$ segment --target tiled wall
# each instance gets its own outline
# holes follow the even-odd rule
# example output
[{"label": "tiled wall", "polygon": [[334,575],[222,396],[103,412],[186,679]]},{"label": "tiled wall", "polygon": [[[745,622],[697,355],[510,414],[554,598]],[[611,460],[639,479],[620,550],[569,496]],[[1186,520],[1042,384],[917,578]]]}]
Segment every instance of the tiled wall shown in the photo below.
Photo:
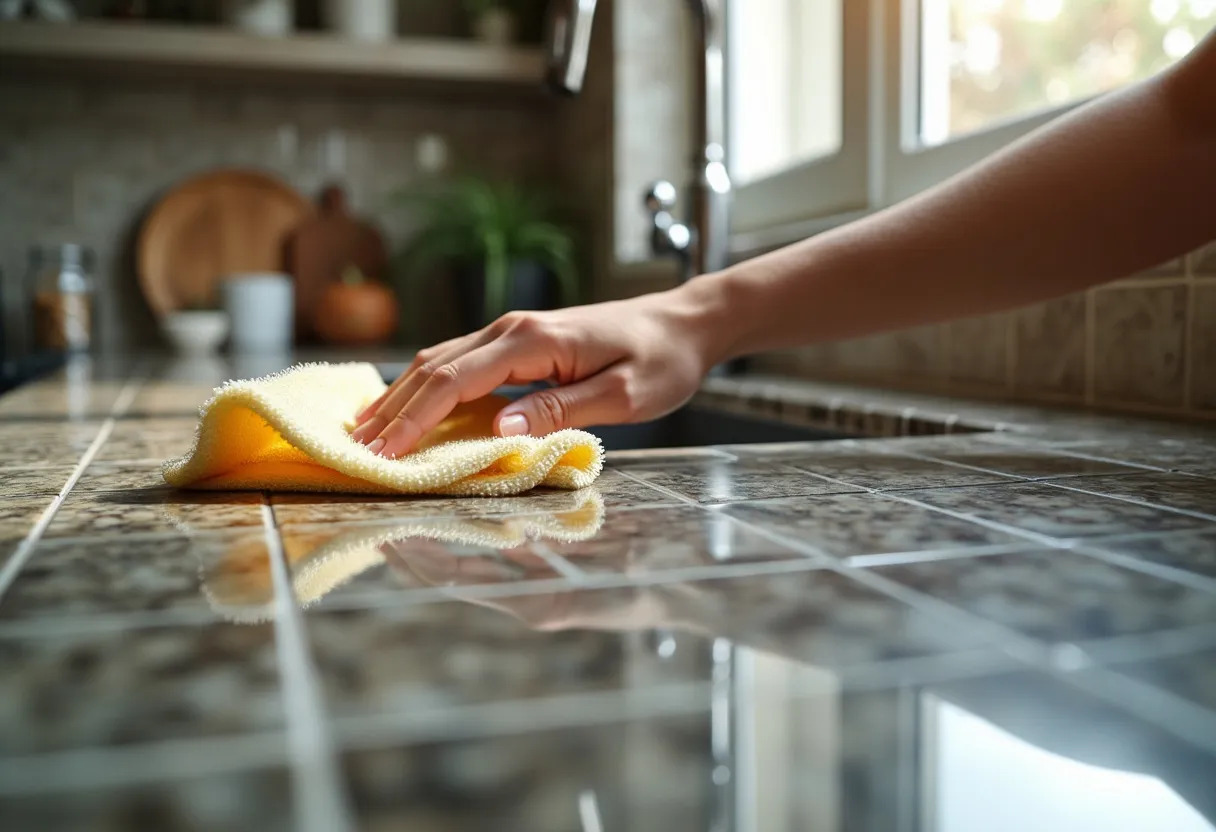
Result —
[{"label": "tiled wall", "polygon": [[185,177],[218,166],[252,166],[275,172],[306,194],[315,194],[322,183],[334,178],[346,186],[352,208],[379,221],[391,238],[400,239],[410,220],[387,209],[388,194],[418,180],[417,142],[422,135],[437,134],[447,141],[453,166],[557,185],[561,144],[555,128],[558,109],[554,101],[538,93],[507,97],[499,93],[428,96],[405,91],[373,93],[343,90],[130,81],[113,84],[84,78],[0,80],[0,270],[3,276],[6,322],[18,322],[24,306],[18,292],[26,274],[26,250],[36,242],[71,240],[89,245],[98,256],[98,340],[109,349],[152,343],[157,333],[136,286],[130,251],[139,219],[162,191]]},{"label": "tiled wall", "polygon": [[1100,409],[1200,418],[1216,418],[1216,243],[1140,275],[1023,310],[852,341],[822,345],[766,356],[755,362],[759,369],[833,380],[845,380],[954,394],[1095,407]]}]

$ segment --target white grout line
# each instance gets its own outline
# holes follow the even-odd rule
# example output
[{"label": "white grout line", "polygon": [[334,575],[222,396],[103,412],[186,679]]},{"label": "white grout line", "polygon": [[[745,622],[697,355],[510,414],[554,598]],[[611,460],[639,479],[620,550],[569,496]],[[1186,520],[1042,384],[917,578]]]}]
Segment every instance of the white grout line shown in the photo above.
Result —
[{"label": "white grout line", "polygon": [[[1166,512],[1188,516],[1216,523],[1216,515],[1188,509],[1173,507],[1137,498],[1088,489],[1077,486],[1054,482],[1045,481],[1041,484],[1064,490],[1071,491],[1136,505]],[[1182,473],[1169,472],[1171,477],[1180,478],[1190,477],[1201,480],[1205,478]]]},{"label": "white grout line", "polygon": [[145,783],[201,778],[210,776],[278,767],[284,760],[283,736],[279,734],[250,734],[238,736],[214,738],[204,737],[156,742],[129,746],[99,747],[17,756],[0,759],[0,794],[16,795],[104,788],[117,788]]},{"label": "white grout line", "polygon": [[1075,646],[1099,664],[1122,665],[1134,662],[1153,661],[1173,656],[1216,649],[1216,624],[1209,623],[1171,630],[1133,633],[1101,639],[1075,642]]},{"label": "white grout line", "polygon": [[531,550],[562,577],[569,579],[572,583],[581,585],[586,583],[587,577],[586,573],[570,562],[548,546],[543,540],[533,540]]},{"label": "white grout line", "polygon": [[62,488],[47,506],[0,571],[0,601],[29,558],[59,509],[113,430],[116,420],[130,405],[143,383],[143,379],[133,379],[126,382],[111,408],[111,414],[101,425],[97,434],[76,464]]},{"label": "white grout line", "polygon": [[1130,569],[1152,577],[1167,581],[1205,592],[1216,593],[1216,580],[1187,570],[1183,568],[1159,563],[1149,559],[1121,553],[1083,542],[1069,549],[1070,550],[1114,566]]},{"label": "white grout line", "polygon": [[296,828],[305,832],[338,832],[354,829],[354,824],[337,768],[335,747],[330,732],[315,669],[312,664],[305,638],[303,618],[292,591],[285,555],[271,506],[264,502],[261,508],[274,591],[274,621],[276,649],[286,717],[288,746],[292,775]]}]

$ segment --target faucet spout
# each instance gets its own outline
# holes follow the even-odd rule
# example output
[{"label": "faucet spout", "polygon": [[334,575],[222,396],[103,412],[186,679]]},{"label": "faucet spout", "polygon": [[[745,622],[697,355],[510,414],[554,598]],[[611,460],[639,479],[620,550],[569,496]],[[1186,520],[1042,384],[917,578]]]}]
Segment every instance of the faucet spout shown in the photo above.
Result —
[{"label": "faucet spout", "polygon": [[[729,206],[732,187],[725,161],[725,0],[689,0],[688,7],[694,19],[694,109],[695,117],[691,133],[691,172],[686,201],[689,218],[687,225],[675,223],[669,212],[651,207],[652,221],[664,224],[652,236],[657,254],[677,254],[682,258],[685,278],[722,269],[728,265]],[[597,0],[550,0],[547,19],[548,47],[546,82],[555,92],[576,96],[582,89],[586,73]]]},{"label": "faucet spout", "polygon": [[552,91],[566,95],[576,95],[580,93],[585,79],[597,0],[550,0],[546,22],[548,51],[547,58],[546,81]]}]

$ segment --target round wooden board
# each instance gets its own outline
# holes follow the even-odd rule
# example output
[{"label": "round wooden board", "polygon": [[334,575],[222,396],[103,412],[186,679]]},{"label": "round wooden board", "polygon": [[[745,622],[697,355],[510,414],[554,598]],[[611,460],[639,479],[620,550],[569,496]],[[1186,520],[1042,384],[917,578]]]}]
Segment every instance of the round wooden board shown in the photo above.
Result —
[{"label": "round wooden board", "polygon": [[189,179],[168,192],[151,211],[140,231],[137,253],[138,278],[143,294],[157,318],[204,301],[218,301],[218,284],[226,276],[238,272],[285,271],[285,240],[290,231],[315,211],[311,203],[287,184],[258,170],[222,169]]}]

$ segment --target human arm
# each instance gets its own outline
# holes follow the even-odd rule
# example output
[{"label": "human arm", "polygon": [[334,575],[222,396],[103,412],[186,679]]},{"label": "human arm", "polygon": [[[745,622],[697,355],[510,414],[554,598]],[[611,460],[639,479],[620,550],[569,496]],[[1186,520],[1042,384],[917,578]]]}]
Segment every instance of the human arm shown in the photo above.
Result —
[{"label": "human arm", "polygon": [[1188,250],[1216,235],[1216,212],[1209,208],[1216,195],[1216,36],[1209,36],[1187,59],[1151,80],[1092,102],[926,193],[860,221],[714,274],[699,277],[672,291],[619,302],[544,313],[516,313],[478,332],[423,351],[388,393],[364,414],[355,438],[389,457],[406,452],[457,403],[485,395],[501,384],[548,380],[558,385],[508,406],[497,420],[499,433],[545,433],[558,428],[653,419],[685,402],[709,368],[730,357],[987,313],[1040,301],[1123,276]]}]

